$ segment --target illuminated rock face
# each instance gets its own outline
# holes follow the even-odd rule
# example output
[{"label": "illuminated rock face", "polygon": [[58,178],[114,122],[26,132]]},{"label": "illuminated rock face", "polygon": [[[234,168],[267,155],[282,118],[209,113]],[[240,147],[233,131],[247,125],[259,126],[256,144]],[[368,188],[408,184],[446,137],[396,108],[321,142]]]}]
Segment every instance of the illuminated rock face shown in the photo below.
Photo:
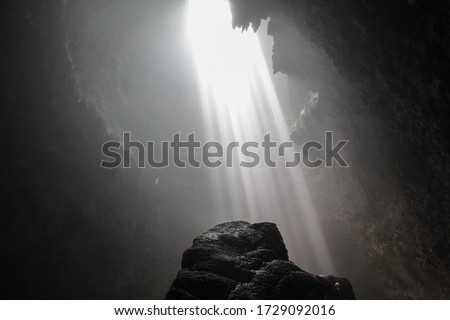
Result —
[{"label": "illuminated rock face", "polygon": [[282,237],[275,224],[271,223],[250,224],[246,222],[238,221],[218,225],[195,238],[192,247],[184,252],[182,263],[182,269],[178,274],[165,299],[354,299],[353,288],[348,280],[329,276],[325,277],[313,275],[301,269],[289,261],[287,252]]}]

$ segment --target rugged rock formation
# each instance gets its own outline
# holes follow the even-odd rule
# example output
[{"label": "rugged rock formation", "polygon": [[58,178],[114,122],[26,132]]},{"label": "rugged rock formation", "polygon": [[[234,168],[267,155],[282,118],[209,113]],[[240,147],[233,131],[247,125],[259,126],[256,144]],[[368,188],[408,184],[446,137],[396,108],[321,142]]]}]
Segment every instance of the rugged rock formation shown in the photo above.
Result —
[{"label": "rugged rock formation", "polygon": [[167,294],[166,299],[355,299],[353,290],[349,280],[328,276],[319,276],[313,275],[301,269],[289,261],[287,252],[282,237],[275,224],[271,223],[250,224],[246,222],[238,221],[218,225],[195,238],[192,247],[184,252],[182,263],[182,268]]}]

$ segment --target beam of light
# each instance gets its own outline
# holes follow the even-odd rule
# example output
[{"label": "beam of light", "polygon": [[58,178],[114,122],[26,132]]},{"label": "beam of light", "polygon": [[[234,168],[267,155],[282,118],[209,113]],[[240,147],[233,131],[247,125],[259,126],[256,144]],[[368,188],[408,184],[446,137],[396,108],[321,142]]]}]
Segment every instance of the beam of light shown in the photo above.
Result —
[{"label": "beam of light", "polygon": [[[287,126],[272,78],[263,54],[257,34],[250,31],[232,30],[231,25],[232,18],[229,3],[223,0],[189,0],[188,19],[188,30],[196,66],[204,119],[209,139],[225,143],[233,141],[243,143],[249,141],[261,141],[266,133],[271,132],[274,139],[280,142],[290,140]],[[221,220],[228,219],[248,220],[252,222],[271,221],[277,223],[283,235],[292,260],[314,272],[329,273],[334,271],[326,243],[317,216],[300,168],[288,169],[284,167],[268,168],[262,164],[252,169],[242,168],[236,165],[232,168],[211,171],[211,181],[216,187],[215,199]],[[238,163],[242,159],[238,157],[234,163]]]}]

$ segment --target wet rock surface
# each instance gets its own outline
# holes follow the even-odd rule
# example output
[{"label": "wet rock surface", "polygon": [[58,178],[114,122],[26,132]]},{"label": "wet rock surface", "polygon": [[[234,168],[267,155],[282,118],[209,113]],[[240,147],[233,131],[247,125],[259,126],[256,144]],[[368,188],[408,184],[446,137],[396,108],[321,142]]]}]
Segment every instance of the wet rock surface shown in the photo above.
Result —
[{"label": "wet rock surface", "polygon": [[192,247],[186,250],[182,259],[182,269],[178,274],[165,299],[316,299],[355,299],[351,284],[348,280],[331,276],[316,276],[303,270],[290,261],[282,237],[275,224],[271,223],[263,223],[251,224],[241,221],[220,224],[195,238]]}]

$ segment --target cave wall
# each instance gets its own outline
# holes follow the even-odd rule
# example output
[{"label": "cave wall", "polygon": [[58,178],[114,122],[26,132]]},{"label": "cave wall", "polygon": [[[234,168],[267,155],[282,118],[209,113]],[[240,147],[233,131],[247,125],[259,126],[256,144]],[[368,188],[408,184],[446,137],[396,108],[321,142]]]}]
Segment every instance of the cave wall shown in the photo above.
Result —
[{"label": "cave wall", "polygon": [[[380,297],[403,298],[448,297],[449,243],[449,169],[446,163],[449,158],[449,107],[450,97],[448,93],[450,60],[449,52],[449,4],[444,1],[309,1],[232,0],[233,26],[241,28],[258,27],[260,19],[270,18],[269,33],[274,36],[273,71],[288,74],[292,84],[291,92],[320,92],[319,101],[315,115],[309,119],[309,136],[316,140],[322,140],[324,131],[331,130],[340,138],[350,140],[344,154],[350,164],[350,169],[335,168],[305,172],[329,240],[343,235],[332,230],[348,230],[359,249],[348,247],[347,251],[363,252],[361,258],[349,258],[357,269],[366,269],[373,273]],[[303,105],[291,105],[291,121],[295,120]],[[352,279],[359,279],[358,272],[348,275],[343,274]],[[343,268],[351,270],[351,265],[345,264]]]},{"label": "cave wall", "polygon": [[[174,243],[170,244],[174,250],[171,256],[161,244],[161,233],[174,233],[184,221],[175,221],[162,231],[157,221],[162,211],[174,209],[165,207],[167,193],[154,187],[154,178],[138,170],[105,170],[100,167],[102,143],[112,138],[117,125],[107,109],[127,105],[119,98],[123,91],[123,79],[119,71],[121,63],[114,57],[105,57],[105,52],[120,53],[122,35],[114,33],[105,38],[98,25],[104,26],[99,19],[106,10],[110,15],[124,10],[116,5],[108,11],[112,2],[97,1],[84,8],[80,2],[55,0],[36,1],[21,0],[2,2],[1,21],[2,26],[1,47],[2,124],[5,162],[2,171],[2,191],[3,199],[0,228],[2,257],[5,279],[0,291],[2,299],[161,299],[178,267],[178,255]],[[85,32],[91,32],[89,40],[77,45],[93,59],[76,65],[80,58],[68,50]],[[103,72],[94,78],[100,64],[115,76],[108,78]],[[87,77],[93,81],[82,84]]]},{"label": "cave wall", "polygon": [[[1,2],[2,112],[6,164],[3,168],[2,191],[5,198],[1,218],[1,249],[4,255],[7,278],[0,291],[2,297],[12,299],[162,299],[179,268],[179,258],[196,233],[222,221],[215,216],[204,175],[196,170],[105,170],[100,168],[102,144],[111,139],[117,140],[123,131],[132,131],[134,139],[169,139],[177,129],[192,132],[193,105],[198,108],[198,103],[185,98],[194,89],[184,84],[191,83],[192,71],[179,68],[185,53],[179,49],[181,35],[175,35],[184,1],[174,0],[113,0],[14,0]],[[173,63],[167,64],[168,56]]]}]

